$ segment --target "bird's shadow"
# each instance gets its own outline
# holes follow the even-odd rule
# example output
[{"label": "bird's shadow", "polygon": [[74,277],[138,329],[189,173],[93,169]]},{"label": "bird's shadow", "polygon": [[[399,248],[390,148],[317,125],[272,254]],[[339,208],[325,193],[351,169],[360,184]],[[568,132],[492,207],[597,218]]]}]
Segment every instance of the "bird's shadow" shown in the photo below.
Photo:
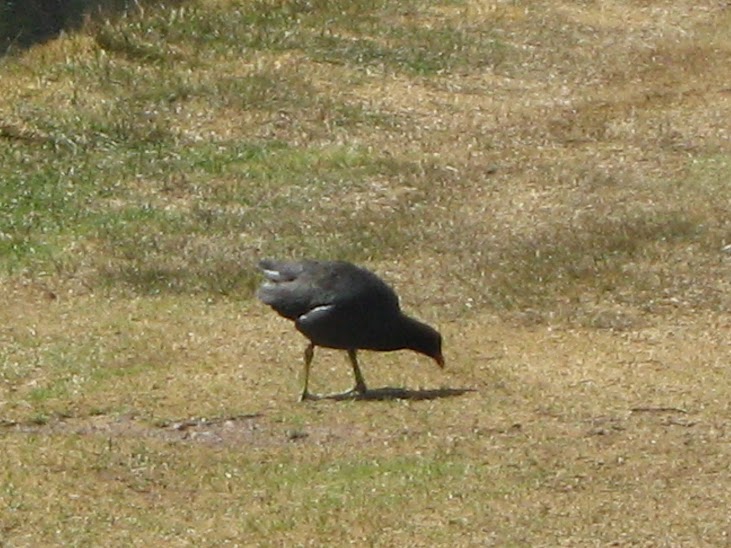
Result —
[{"label": "bird's shadow", "polygon": [[397,387],[383,387],[381,388],[369,389],[363,393],[352,392],[339,394],[323,395],[318,396],[318,400],[327,400],[342,401],[346,400],[365,401],[418,400],[432,400],[460,396],[469,392],[476,392],[476,389],[470,388],[453,388],[421,389],[417,390]]}]

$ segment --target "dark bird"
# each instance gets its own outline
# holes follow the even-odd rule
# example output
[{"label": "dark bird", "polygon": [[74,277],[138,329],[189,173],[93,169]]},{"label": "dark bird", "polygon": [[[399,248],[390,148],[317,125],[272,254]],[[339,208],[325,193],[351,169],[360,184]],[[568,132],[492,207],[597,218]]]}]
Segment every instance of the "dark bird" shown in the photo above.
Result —
[{"label": "dark bird", "polygon": [[344,261],[322,261],[308,260],[296,262],[262,260],[259,265],[266,279],[257,293],[258,297],[282,316],[294,321],[297,329],[310,340],[304,354],[304,383],[300,400],[319,398],[308,391],[309,374],[315,346],[346,350],[355,376],[355,385],[353,389],[337,396],[364,395],[367,389],[357,358],[357,350],[389,351],[409,349],[433,358],[440,367],[444,367],[441,335],[433,328],[402,313],[398,297],[392,288],[372,272]]}]

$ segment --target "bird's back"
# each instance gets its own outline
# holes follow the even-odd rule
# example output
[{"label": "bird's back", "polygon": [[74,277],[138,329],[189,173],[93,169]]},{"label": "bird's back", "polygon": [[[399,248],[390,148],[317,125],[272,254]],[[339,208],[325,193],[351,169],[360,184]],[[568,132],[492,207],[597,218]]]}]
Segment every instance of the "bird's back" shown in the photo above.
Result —
[{"label": "bird's back", "polygon": [[284,317],[295,320],[319,307],[331,307],[335,310],[355,312],[362,317],[386,318],[400,313],[398,297],[390,287],[373,273],[365,269],[344,261],[308,261],[293,262],[270,260],[262,260],[260,266],[267,279],[258,292],[258,297]]}]

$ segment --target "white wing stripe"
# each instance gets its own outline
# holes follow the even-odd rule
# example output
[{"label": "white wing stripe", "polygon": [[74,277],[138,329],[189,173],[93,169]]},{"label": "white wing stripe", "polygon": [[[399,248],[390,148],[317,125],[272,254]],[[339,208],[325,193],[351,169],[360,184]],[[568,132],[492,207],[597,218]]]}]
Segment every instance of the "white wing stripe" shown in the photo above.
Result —
[{"label": "white wing stripe", "polygon": [[323,306],[318,306],[310,310],[304,314],[299,317],[300,320],[304,320],[310,315],[318,315],[329,311],[335,308],[335,305],[321,305]]}]

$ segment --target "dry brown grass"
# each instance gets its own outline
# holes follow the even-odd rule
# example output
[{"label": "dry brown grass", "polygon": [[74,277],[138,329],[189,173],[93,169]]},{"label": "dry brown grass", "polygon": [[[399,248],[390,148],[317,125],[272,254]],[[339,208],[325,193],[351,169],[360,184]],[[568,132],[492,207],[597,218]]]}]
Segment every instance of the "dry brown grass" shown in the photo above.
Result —
[{"label": "dry brown grass", "polygon": [[[68,154],[60,192],[3,206],[14,222],[0,221],[0,244],[9,256],[0,291],[0,456],[0,545],[323,545],[685,545],[721,546],[730,544],[731,258],[720,251],[731,242],[731,91],[731,12],[718,2],[510,2],[408,3],[401,10],[376,2],[355,2],[345,16],[327,2],[259,2],[276,18],[285,8],[299,17],[297,25],[264,18],[253,43],[234,47],[225,37],[199,45],[195,32],[227,23],[217,10],[229,9],[245,22],[247,4],[218,0],[159,17],[149,28],[133,17],[70,36],[4,61],[10,76],[0,80],[3,154],[7,181],[36,181],[40,190]],[[371,386],[473,388],[463,396],[420,401],[295,403],[303,342],[289,324],[250,299],[255,277],[250,264],[260,254],[328,254],[365,262],[395,284],[407,309],[438,325],[445,336],[447,369],[442,372],[410,353],[364,355],[364,373]],[[323,350],[316,358],[312,382],[322,391],[349,386],[344,356]],[[331,35],[306,32],[320,17],[328,21]],[[58,218],[44,224],[46,203]]]}]

